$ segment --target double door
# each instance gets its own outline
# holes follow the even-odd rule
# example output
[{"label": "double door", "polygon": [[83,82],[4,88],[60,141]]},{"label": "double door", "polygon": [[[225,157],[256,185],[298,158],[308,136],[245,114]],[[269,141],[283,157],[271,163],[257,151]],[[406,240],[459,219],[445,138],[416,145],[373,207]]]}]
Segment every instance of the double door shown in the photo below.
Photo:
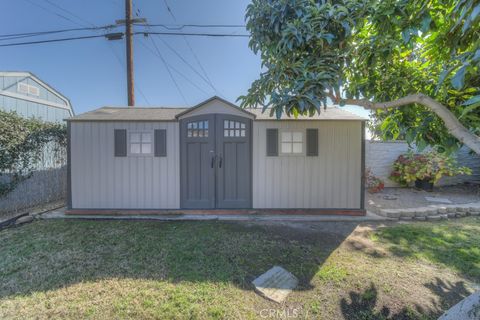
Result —
[{"label": "double door", "polygon": [[252,121],[247,118],[224,114],[208,114],[180,120],[180,148],[181,170],[180,175],[181,207],[188,209],[219,209],[252,208],[252,182],[251,172],[252,168],[251,137],[251,131]]}]

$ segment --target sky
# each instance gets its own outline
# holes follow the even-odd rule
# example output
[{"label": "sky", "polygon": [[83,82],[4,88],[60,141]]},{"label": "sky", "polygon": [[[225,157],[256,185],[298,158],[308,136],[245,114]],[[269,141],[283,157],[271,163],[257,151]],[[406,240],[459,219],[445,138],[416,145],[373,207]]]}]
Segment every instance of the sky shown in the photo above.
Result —
[{"label": "sky", "polygon": [[[234,103],[240,95],[245,94],[253,81],[258,78],[261,71],[261,60],[248,48],[248,38],[226,37],[149,36],[137,35],[134,39],[134,65],[136,106],[192,106],[214,95],[218,95]],[[127,104],[126,87],[125,40],[109,41],[102,37],[93,39],[12,47],[0,47],[0,71],[30,71],[70,99],[76,115],[102,106],[123,106]],[[114,24],[116,20],[124,18],[124,0],[0,0],[0,35],[6,34],[109,25]],[[249,0],[133,0],[135,16],[145,18],[149,24],[181,25],[186,24],[212,24],[245,25],[244,14]],[[182,32],[204,32],[246,34],[245,28],[213,28],[207,29],[183,28]],[[82,31],[66,34],[50,35],[41,39],[102,34],[102,31]],[[358,107],[345,107],[350,111],[363,116],[368,116],[368,112]],[[0,41],[4,43],[40,40],[34,37]],[[169,31],[160,27],[155,27],[154,31]],[[110,32],[121,32],[122,27]]]}]

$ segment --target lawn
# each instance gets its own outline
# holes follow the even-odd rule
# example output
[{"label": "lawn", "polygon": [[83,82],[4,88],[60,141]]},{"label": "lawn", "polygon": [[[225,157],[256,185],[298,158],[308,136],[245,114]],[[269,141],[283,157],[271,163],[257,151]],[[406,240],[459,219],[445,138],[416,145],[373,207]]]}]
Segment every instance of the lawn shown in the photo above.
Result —
[{"label": "lawn", "polygon": [[[349,223],[261,223],[89,221],[39,221],[20,227],[0,231],[0,318],[96,318],[209,319],[237,318],[242,319],[271,318],[369,319],[433,319],[474,290],[473,285],[480,282],[480,220],[475,217],[439,223],[397,224],[385,227],[374,225]],[[301,284],[282,305],[265,300],[253,291],[251,281],[274,265],[281,265],[299,278]]]}]

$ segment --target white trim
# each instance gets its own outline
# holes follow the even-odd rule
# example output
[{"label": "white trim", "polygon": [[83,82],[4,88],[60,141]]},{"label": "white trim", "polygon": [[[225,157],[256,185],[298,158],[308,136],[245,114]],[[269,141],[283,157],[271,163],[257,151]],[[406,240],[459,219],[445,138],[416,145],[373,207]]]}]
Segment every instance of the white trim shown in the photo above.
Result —
[{"label": "white trim", "polygon": [[7,91],[1,90],[0,91],[0,95],[2,95],[13,98],[24,100],[49,106],[64,109],[70,111],[71,115],[73,115],[73,113],[69,105],[64,105],[46,100],[41,99],[28,96]]},{"label": "white trim", "polygon": [[[56,90],[41,80],[33,74],[29,72],[0,72],[0,76],[4,76],[19,77],[21,76],[30,77],[35,81],[45,88],[50,91],[54,94],[59,98],[64,101],[67,105],[71,109],[71,105],[68,99],[61,94]],[[71,112],[73,115],[73,110],[71,110]]]}]

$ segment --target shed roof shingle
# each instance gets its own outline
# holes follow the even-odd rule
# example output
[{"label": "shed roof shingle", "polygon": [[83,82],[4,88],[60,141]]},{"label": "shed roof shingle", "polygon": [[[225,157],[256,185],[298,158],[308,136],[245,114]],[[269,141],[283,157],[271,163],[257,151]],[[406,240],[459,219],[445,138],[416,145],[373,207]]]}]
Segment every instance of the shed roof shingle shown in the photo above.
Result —
[{"label": "shed roof shingle", "polygon": [[[154,107],[131,108],[125,107],[103,107],[66,119],[69,121],[177,121],[176,116],[190,108]],[[357,120],[367,120],[348,111],[335,107],[330,107],[320,113],[316,114],[312,117],[304,116],[300,116],[296,119],[293,116],[289,117],[284,113],[280,120]],[[256,120],[276,120],[275,114],[272,118],[268,109],[264,114],[261,108],[252,109],[245,109],[256,116]]]}]

